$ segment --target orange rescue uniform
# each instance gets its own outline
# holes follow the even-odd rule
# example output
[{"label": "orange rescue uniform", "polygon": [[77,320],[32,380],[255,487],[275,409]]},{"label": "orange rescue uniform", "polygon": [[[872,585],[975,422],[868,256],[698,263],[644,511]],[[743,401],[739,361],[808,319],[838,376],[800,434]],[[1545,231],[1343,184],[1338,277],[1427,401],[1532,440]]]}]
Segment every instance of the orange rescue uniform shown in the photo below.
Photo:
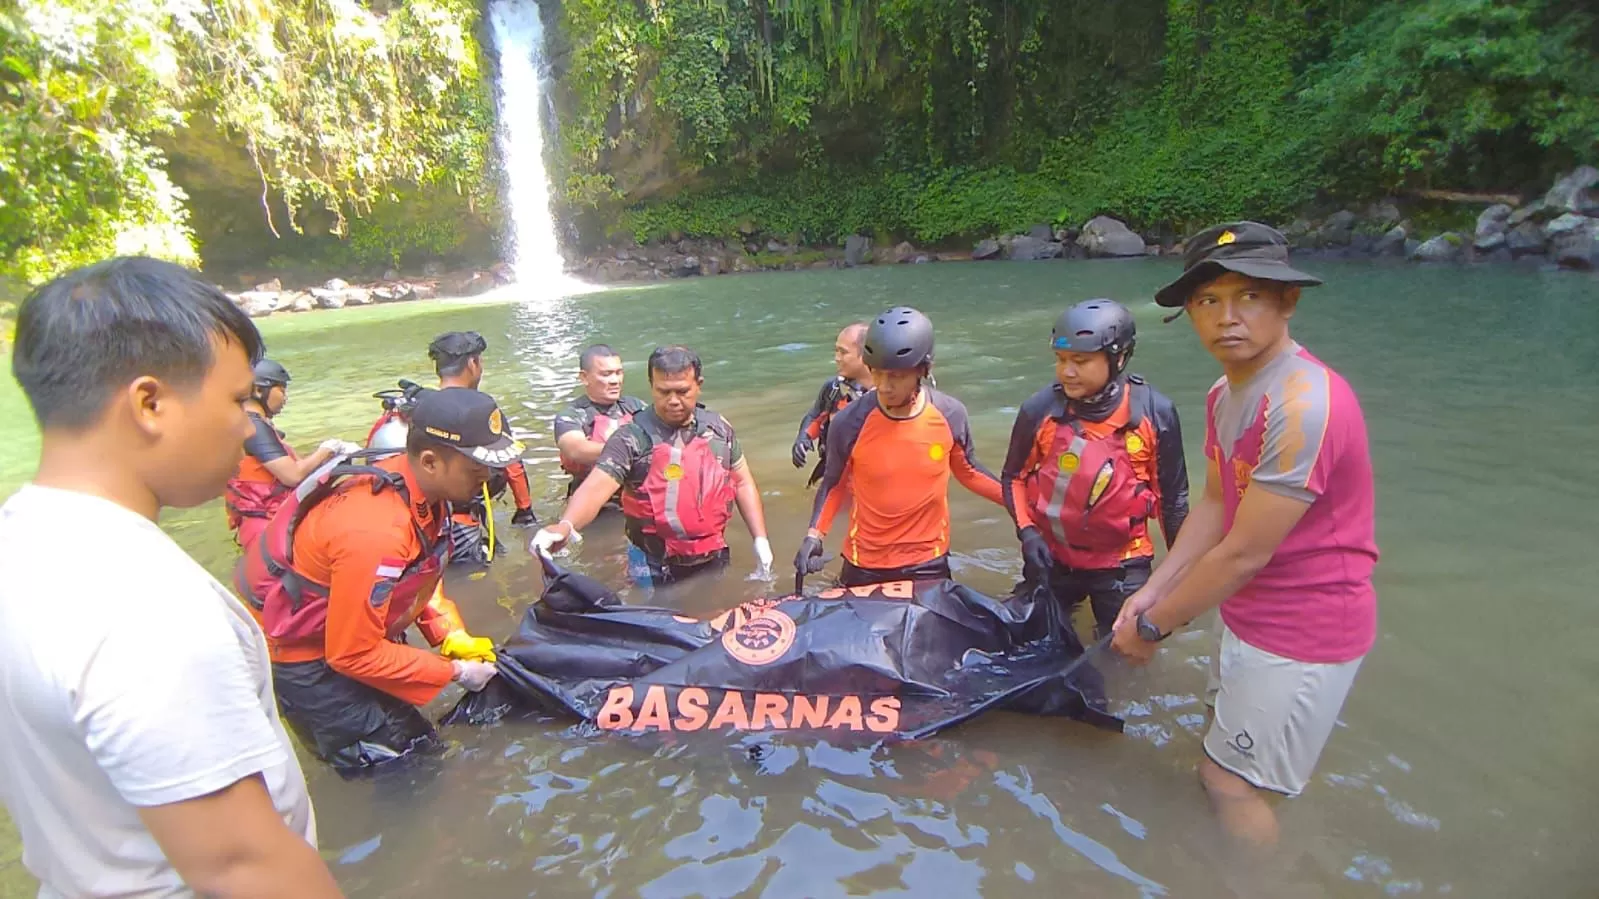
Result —
[{"label": "orange rescue uniform", "polygon": [[400,572],[427,552],[422,540],[440,540],[447,513],[444,503],[426,503],[404,454],[377,462],[375,466],[402,475],[411,500],[409,505],[398,490],[371,491],[369,478],[357,478],[305,514],[293,537],[293,569],[307,580],[330,586],[324,633],[299,641],[268,641],[273,662],[288,663],[325,659],[331,669],[411,704],[420,706],[432,700],[453,678],[452,662],[439,655],[395,640],[414,622],[430,644],[437,647],[450,631],[464,628],[456,606],[443,593],[441,576],[404,596],[394,595],[393,587]]},{"label": "orange rescue uniform", "polygon": [[852,501],[842,555],[852,565],[870,570],[912,567],[940,559],[949,552],[950,534],[948,483],[951,474],[966,488],[997,505],[1004,505],[1000,481],[976,460],[965,407],[952,397],[926,387],[922,408],[909,418],[895,420],[882,411],[873,390],[835,415],[828,429],[826,464],[810,525],[825,536],[847,498]]}]

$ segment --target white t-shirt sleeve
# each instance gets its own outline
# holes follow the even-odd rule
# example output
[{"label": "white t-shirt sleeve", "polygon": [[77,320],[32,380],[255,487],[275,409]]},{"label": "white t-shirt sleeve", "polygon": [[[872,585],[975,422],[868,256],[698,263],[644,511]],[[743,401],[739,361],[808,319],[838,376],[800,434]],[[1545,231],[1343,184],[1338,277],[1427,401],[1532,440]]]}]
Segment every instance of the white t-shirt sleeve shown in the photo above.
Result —
[{"label": "white t-shirt sleeve", "polygon": [[121,796],[131,805],[145,807],[171,804],[204,796],[287,760],[288,751],[273,729],[239,638],[214,601],[170,605],[129,597],[129,614],[108,629],[92,657],[74,694],[74,716],[91,754]]}]

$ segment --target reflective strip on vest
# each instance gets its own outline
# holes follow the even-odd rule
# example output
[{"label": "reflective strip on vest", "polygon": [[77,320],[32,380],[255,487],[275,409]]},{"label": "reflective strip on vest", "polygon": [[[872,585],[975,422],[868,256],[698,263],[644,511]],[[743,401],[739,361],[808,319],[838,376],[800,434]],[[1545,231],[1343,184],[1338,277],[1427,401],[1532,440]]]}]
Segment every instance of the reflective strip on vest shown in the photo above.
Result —
[{"label": "reflective strip on vest", "polygon": [[[670,448],[667,467],[663,475],[666,480],[664,517],[678,539],[687,539],[688,535],[679,517],[678,508],[681,482],[686,474],[683,469],[683,444],[675,439]],[[674,468],[678,471],[678,478],[673,478],[669,475]]]},{"label": "reflective strip on vest", "polygon": [[[1055,478],[1052,492],[1046,507],[1046,525],[1059,544],[1064,545],[1068,543],[1065,526],[1062,520],[1063,506],[1072,480],[1076,478],[1081,468],[1081,460],[1086,443],[1084,433],[1074,431],[1074,437],[1068,448],[1067,452],[1071,457],[1079,460],[1078,467],[1067,476]],[[1059,464],[1058,457],[1055,464]]]}]

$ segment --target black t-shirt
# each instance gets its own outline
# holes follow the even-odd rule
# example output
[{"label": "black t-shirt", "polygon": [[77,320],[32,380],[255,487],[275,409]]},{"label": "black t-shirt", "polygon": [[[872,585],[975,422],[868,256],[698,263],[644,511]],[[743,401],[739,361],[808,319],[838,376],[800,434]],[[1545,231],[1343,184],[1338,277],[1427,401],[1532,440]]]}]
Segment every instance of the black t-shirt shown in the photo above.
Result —
[{"label": "black t-shirt", "polygon": [[631,396],[622,396],[616,403],[605,406],[601,406],[585,395],[563,410],[554,420],[554,433],[557,443],[566,433],[577,432],[588,437],[596,419],[601,416],[618,419],[625,415],[636,415],[646,408],[642,400]]},{"label": "black t-shirt", "polygon": [[712,451],[731,471],[742,460],[742,451],[731,426],[720,416],[700,406],[687,426],[675,428],[667,424],[650,407],[636,414],[632,421],[614,432],[607,441],[596,463],[595,467],[623,484],[624,489],[640,490],[648,476],[652,450],[656,443],[666,443],[680,437],[685,441],[708,430]]},{"label": "black t-shirt", "polygon": [[283,441],[283,436],[269,420],[253,413],[247,413],[254,424],[254,433],[244,442],[244,449],[247,454],[262,464],[281,458],[289,457],[289,452]]}]

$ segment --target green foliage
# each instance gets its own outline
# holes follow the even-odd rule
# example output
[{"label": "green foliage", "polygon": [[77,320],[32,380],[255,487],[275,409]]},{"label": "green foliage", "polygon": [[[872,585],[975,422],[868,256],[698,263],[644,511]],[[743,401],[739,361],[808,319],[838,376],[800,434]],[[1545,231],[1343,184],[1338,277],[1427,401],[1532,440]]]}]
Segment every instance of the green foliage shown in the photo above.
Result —
[{"label": "green foliage", "polygon": [[182,195],[164,176],[162,155],[150,141],[178,121],[175,62],[169,37],[170,17],[159,2],[107,5],[88,0],[26,0],[0,12],[0,274],[34,283],[65,266],[80,264],[116,252],[151,251],[182,260],[193,260],[181,209]]},{"label": "green foliage", "polygon": [[300,206],[317,201],[336,214],[341,232],[346,206],[363,213],[397,181],[423,185],[442,181],[465,193],[485,190],[493,112],[479,72],[479,52],[471,33],[477,22],[476,6],[468,0],[404,0],[382,16],[361,5],[320,0],[210,0],[198,18],[198,30],[185,32],[181,42],[186,61],[193,67],[197,99],[227,132],[244,142],[260,172],[264,189],[277,194],[293,216]]},{"label": "green foliage", "polygon": [[[649,5],[578,0],[578,6],[622,8],[621,19],[638,22],[637,55],[606,101],[633,110],[624,127],[667,133],[690,191],[659,200],[643,193],[614,215],[615,228],[645,239],[678,233],[726,236],[742,228],[829,241],[855,231],[933,241],[980,235],[1045,221],[1074,225],[1105,211],[1143,228],[1181,232],[1227,216],[1285,219],[1315,200],[1354,201],[1412,187],[1499,188],[1539,184],[1599,151],[1599,27],[1581,5],[1544,0],[1142,0],[1111,4],[1084,0],[660,0]],[[603,207],[623,198],[611,193],[567,191],[571,203]],[[604,150],[586,160],[599,173],[618,144],[590,135]],[[571,78],[592,77],[577,59]],[[582,29],[567,37],[582,47]]]},{"label": "green foliage", "polygon": [[1405,183],[1488,184],[1537,178],[1546,159],[1561,167],[1590,160],[1599,143],[1599,59],[1594,55],[1595,20],[1578,5],[1554,0],[1524,0],[1514,3],[1485,0],[1419,0],[1384,5],[1339,40],[1332,60],[1316,68],[1301,101],[1325,109],[1325,129],[1336,136],[1340,174],[1376,176],[1385,187]]},{"label": "green foliage", "polygon": [[[346,211],[361,213],[394,196],[395,185],[442,186],[476,204],[488,199],[492,119],[473,34],[478,10],[473,0],[396,0],[374,9],[355,3],[301,0],[20,0],[0,9],[0,270],[29,283],[112,253],[145,252],[194,263],[184,192],[172,184],[158,142],[206,116],[247,149],[256,166],[264,216],[276,205],[290,214],[274,223],[298,229],[297,212],[312,202],[332,212],[336,233],[346,233]],[[357,247],[357,254],[383,253],[408,240],[427,247],[443,241],[434,228]]]}]

